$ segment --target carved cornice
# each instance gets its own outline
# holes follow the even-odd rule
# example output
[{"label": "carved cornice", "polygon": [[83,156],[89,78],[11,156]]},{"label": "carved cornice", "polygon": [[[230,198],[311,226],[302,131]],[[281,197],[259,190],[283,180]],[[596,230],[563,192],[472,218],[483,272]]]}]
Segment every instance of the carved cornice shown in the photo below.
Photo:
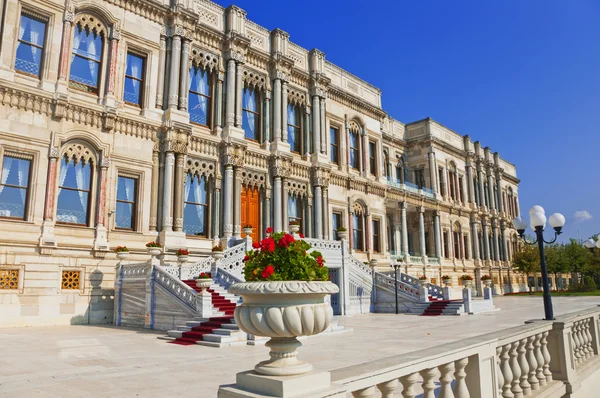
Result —
[{"label": "carved cornice", "polygon": [[223,165],[230,165],[240,167],[244,167],[245,148],[239,145],[233,144],[222,143],[221,152],[221,160]]},{"label": "carved cornice", "polygon": [[291,165],[290,159],[281,156],[273,155],[270,160],[271,173],[273,177],[279,177],[286,178],[290,177],[291,171]]},{"label": "carved cornice", "polygon": [[382,109],[372,105],[358,97],[349,94],[334,86],[330,86],[328,92],[328,97],[334,101],[346,106],[358,112],[360,112],[374,119],[381,121],[385,117],[386,113]]},{"label": "carved cornice", "polygon": [[327,187],[329,186],[330,178],[330,171],[324,168],[316,167],[318,168],[313,168],[312,173],[312,182],[314,186],[318,186]]},{"label": "carved cornice", "polygon": [[162,23],[166,17],[169,10],[169,8],[164,6],[159,5],[159,3],[145,0],[104,0],[107,2],[128,11],[157,23]]}]

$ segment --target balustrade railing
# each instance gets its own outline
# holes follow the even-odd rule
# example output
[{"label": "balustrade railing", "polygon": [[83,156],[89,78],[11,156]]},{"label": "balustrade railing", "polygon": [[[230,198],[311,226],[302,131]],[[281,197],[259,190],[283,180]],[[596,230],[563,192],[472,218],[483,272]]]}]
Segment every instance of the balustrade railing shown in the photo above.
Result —
[{"label": "balustrade railing", "polygon": [[244,278],[240,278],[236,276],[221,268],[217,268],[216,274],[214,277],[214,281],[219,285],[225,289],[228,289],[232,284],[240,282],[244,282]]},{"label": "balustrade railing", "polygon": [[423,264],[423,257],[421,256],[409,256],[409,262],[412,264]]},{"label": "balustrade railing", "polygon": [[169,292],[184,304],[192,311],[197,311],[196,296],[197,292],[184,283],[177,277],[166,271],[163,267],[156,265],[154,268],[155,276],[154,274],[155,282]]},{"label": "balustrade railing", "polygon": [[[386,290],[390,293],[395,293],[396,287],[394,283],[394,273],[386,274],[378,272],[374,272],[375,283],[377,288]],[[413,301],[418,300],[419,296],[419,288],[405,282],[401,280],[397,280],[396,283],[399,295],[403,296]]]},{"label": "balustrade railing", "polygon": [[[443,299],[443,288],[434,284],[428,283],[426,286],[428,291],[428,295],[438,299]],[[417,289],[417,292],[420,287],[420,281],[416,278],[404,273],[400,273],[400,281],[409,285]]]},{"label": "balustrade railing", "polygon": [[243,260],[246,254],[246,244],[243,242],[228,249],[223,252],[223,258],[218,262],[217,267],[226,271],[232,275],[244,281],[243,270],[244,265]]},{"label": "balustrade railing", "polygon": [[436,257],[428,257],[428,261],[429,265],[441,265],[440,259]]},{"label": "balustrade railing", "polygon": [[185,280],[194,279],[198,277],[202,272],[210,272],[213,264],[214,260],[212,256],[207,256],[209,257],[204,258],[199,261],[188,267],[181,267],[181,272],[180,276],[181,280]]},{"label": "balustrade railing", "polygon": [[371,299],[371,295],[373,287],[373,276],[372,271],[369,265],[363,263],[350,254],[345,256],[349,277],[349,300],[351,308],[360,308],[360,312],[370,312]]}]

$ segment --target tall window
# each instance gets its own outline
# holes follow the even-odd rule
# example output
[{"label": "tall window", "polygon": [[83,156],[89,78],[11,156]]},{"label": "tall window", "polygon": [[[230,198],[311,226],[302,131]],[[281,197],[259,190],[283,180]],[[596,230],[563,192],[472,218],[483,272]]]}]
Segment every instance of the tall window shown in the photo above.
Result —
[{"label": "tall window", "polygon": [[245,133],[245,138],[257,141],[260,139],[260,132],[259,128],[260,116],[258,102],[259,104],[259,95],[256,89],[245,87],[243,93],[243,105],[242,126]]},{"label": "tall window", "polygon": [[469,260],[470,256],[468,252],[469,245],[468,244],[468,235],[464,234],[466,235],[463,235],[463,244],[465,249],[464,258]]},{"label": "tall window", "polygon": [[334,240],[339,240],[338,234],[337,232],[338,228],[342,227],[343,226],[342,219],[342,213],[338,212],[333,212],[332,215],[332,222],[333,234]]},{"label": "tall window", "polygon": [[375,142],[369,142],[369,162],[370,174],[375,176],[377,174],[376,171],[377,167],[376,156],[376,147]]},{"label": "tall window", "polygon": [[453,200],[457,200],[456,193],[456,169],[454,165],[450,165],[449,176],[449,188],[450,192],[449,195]]},{"label": "tall window", "polygon": [[79,22],[75,28],[72,52],[72,60],[70,74],[70,83],[72,87],[81,90],[94,93],[98,93],[99,89],[101,61],[103,46],[103,37],[96,30],[92,30],[87,26],[83,27]]},{"label": "tall window", "polygon": [[421,189],[425,187],[425,174],[424,169],[417,169],[419,170],[415,170],[415,182],[418,188]]},{"label": "tall window", "polygon": [[373,251],[378,253],[382,251],[381,249],[381,245],[380,234],[381,234],[380,225],[381,224],[379,220],[372,220],[372,224],[373,232],[372,230],[373,247]]},{"label": "tall window", "polygon": [[438,171],[438,178],[440,186],[440,190],[443,195],[447,195],[446,188],[446,184],[445,182],[446,180],[443,168],[439,168]]},{"label": "tall window", "polygon": [[449,242],[448,231],[444,231],[443,234],[443,241],[444,257],[446,258],[450,258],[449,249]]},{"label": "tall window", "polygon": [[8,155],[4,155],[0,183],[0,217],[8,217],[25,220],[26,215],[26,207],[28,196],[31,160],[26,159],[22,159]]},{"label": "tall window", "polygon": [[65,156],[60,163],[58,195],[56,221],[60,223],[80,225],[89,225],[89,208],[91,187],[92,167],[91,161],[85,161],[81,159],[69,158]]},{"label": "tall window", "polygon": [[17,45],[15,65],[15,70],[30,75],[40,78],[40,73],[44,54],[44,47],[47,21],[32,17],[28,15],[22,14],[19,29],[19,36],[17,40]]},{"label": "tall window", "polygon": [[124,101],[129,104],[142,107],[142,100],[144,81],[145,58],[131,53],[127,53],[127,60],[125,77],[124,96]]},{"label": "tall window", "polygon": [[490,207],[489,194],[489,187],[487,182],[485,182],[484,185],[484,192],[485,206],[489,208]]},{"label": "tall window", "polygon": [[187,235],[202,236],[207,236],[208,232],[208,220],[207,181],[205,176],[200,177],[187,173],[184,191],[184,213],[183,217],[184,231]]},{"label": "tall window", "polygon": [[117,190],[115,227],[121,229],[128,229],[132,230],[135,229],[136,197],[137,197],[137,183],[136,179],[128,177],[118,176]]},{"label": "tall window", "polygon": [[389,181],[391,180],[392,176],[391,177],[392,172],[390,163],[389,158],[389,156],[387,152],[384,152],[384,170],[386,179]]},{"label": "tall window", "polygon": [[293,152],[300,153],[302,145],[301,134],[301,125],[300,121],[301,119],[298,107],[292,104],[288,104],[287,116],[288,142],[290,145],[290,150]]},{"label": "tall window", "polygon": [[208,126],[210,121],[209,119],[211,107],[210,95],[211,91],[210,85],[209,72],[197,66],[193,66],[190,70],[190,74],[189,79],[190,83],[188,99],[188,109],[190,116],[190,122],[206,126]]},{"label": "tall window", "polygon": [[458,186],[459,192],[459,200],[463,203],[465,203],[464,197],[463,184],[463,177],[459,175],[458,182],[459,188]]},{"label": "tall window", "polygon": [[460,248],[461,237],[459,232],[455,232],[453,233],[454,253],[454,258],[458,259],[461,258],[462,258]]},{"label": "tall window", "polygon": [[355,169],[359,169],[359,138],[358,133],[354,131],[350,131],[349,134],[350,159],[350,166]]},{"label": "tall window", "polygon": [[363,216],[358,214],[353,214],[352,219],[353,249],[362,251],[364,250],[363,229]]},{"label": "tall window", "polygon": [[396,167],[396,182],[399,183],[399,184],[404,182],[404,168],[402,163],[398,163],[398,164]]},{"label": "tall window", "polygon": [[302,199],[295,196],[290,196],[288,199],[288,224],[292,221],[297,221],[300,226],[302,232],[303,227],[302,222]]},{"label": "tall window", "polygon": [[331,127],[330,130],[330,160],[332,163],[339,164],[339,130],[336,128]]}]

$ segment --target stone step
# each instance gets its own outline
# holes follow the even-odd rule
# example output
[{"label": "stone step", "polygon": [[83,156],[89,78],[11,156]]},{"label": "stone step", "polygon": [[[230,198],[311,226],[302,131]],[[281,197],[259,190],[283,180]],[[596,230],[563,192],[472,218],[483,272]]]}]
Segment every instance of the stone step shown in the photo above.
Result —
[{"label": "stone step", "polygon": [[231,330],[239,330],[239,329],[238,325],[234,322],[233,322],[229,324],[221,324],[221,328]]},{"label": "stone step", "polygon": [[218,328],[212,330],[212,334],[227,336],[231,336],[235,334],[240,332],[239,328],[236,330],[232,329]]},{"label": "stone step", "polygon": [[246,341],[247,336],[246,333],[239,331],[241,332],[234,332],[228,335],[222,334],[218,334],[214,333],[203,335],[203,341],[206,342],[227,343],[238,342]]},{"label": "stone step", "polygon": [[246,345],[246,341],[239,341],[223,342],[201,341],[197,341],[196,344],[198,345],[215,348],[229,347],[240,346]]},{"label": "stone step", "polygon": [[167,332],[167,336],[173,338],[181,338],[184,331],[180,330],[170,330]]}]

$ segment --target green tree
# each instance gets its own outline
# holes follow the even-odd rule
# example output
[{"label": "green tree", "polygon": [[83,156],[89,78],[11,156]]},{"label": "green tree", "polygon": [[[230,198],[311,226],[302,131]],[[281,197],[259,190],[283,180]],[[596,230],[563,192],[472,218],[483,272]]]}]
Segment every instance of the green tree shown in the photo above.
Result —
[{"label": "green tree", "polygon": [[554,244],[548,245],[545,249],[545,255],[547,268],[548,272],[554,275],[556,287],[558,290],[558,274],[565,273],[569,271],[569,262],[566,256],[565,251],[565,246],[561,244]]},{"label": "green tree", "polygon": [[540,271],[540,267],[539,252],[536,246],[527,245],[523,245],[519,250],[514,253],[513,262],[513,268],[527,275],[534,274]]},{"label": "green tree", "polygon": [[590,251],[574,239],[570,239],[570,242],[564,246],[564,255],[568,264],[568,271],[577,274],[579,278],[584,275],[591,275],[594,271],[592,265],[592,261],[593,257]]}]

